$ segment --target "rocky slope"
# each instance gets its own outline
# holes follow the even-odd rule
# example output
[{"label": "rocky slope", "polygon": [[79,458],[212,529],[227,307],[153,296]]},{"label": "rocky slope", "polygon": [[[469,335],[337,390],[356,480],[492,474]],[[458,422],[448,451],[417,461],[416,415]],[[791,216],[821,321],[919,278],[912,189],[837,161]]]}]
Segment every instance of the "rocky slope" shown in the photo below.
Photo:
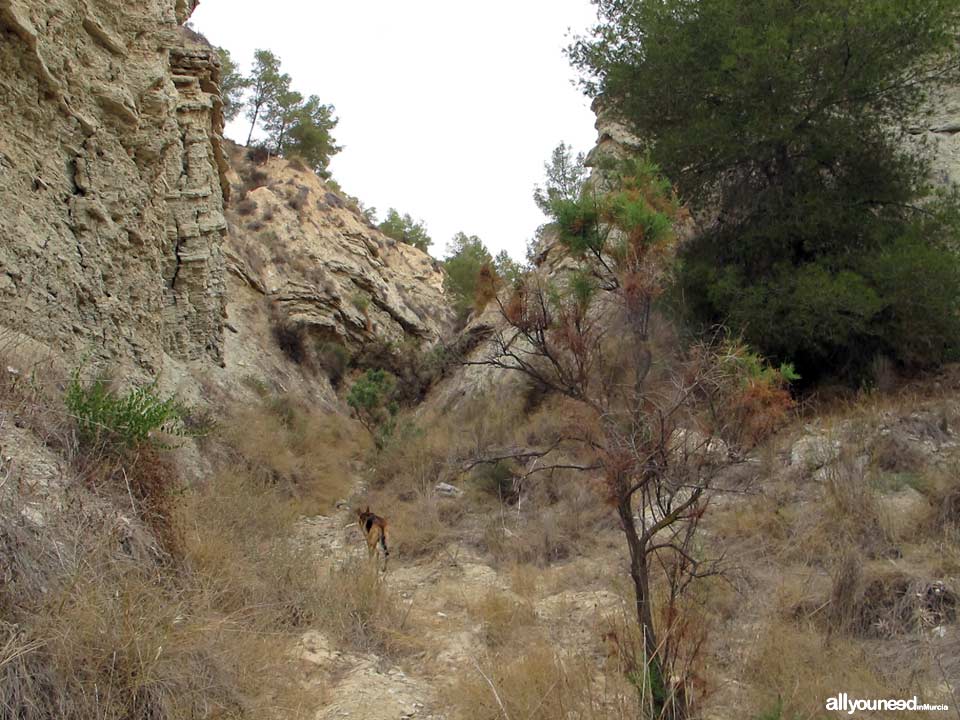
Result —
[{"label": "rocky slope", "polygon": [[[452,328],[453,314],[444,298],[443,277],[439,264],[424,252],[383,235],[365,219],[354,202],[297,163],[278,158],[255,162],[248,159],[244,148],[230,146],[231,181],[236,199],[227,211],[230,225],[226,249],[228,271],[254,294],[268,301],[276,324],[315,342],[331,342],[354,353],[374,338],[388,342],[433,342]],[[243,291],[238,290],[230,299],[240,298]]]}]

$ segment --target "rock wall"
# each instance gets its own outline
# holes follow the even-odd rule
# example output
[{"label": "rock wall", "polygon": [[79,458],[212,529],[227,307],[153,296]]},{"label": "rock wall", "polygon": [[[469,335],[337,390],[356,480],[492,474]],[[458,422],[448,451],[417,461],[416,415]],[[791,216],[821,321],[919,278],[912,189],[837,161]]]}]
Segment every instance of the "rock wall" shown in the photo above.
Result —
[{"label": "rock wall", "polygon": [[933,182],[942,188],[960,182],[960,87],[947,87],[935,93],[930,102],[930,107],[918,123],[907,130],[910,134],[928,144],[933,154]]},{"label": "rock wall", "polygon": [[150,373],[160,369],[165,354],[181,360],[222,359],[225,290],[222,242],[226,226],[223,213],[227,169],[221,145],[222,120],[217,54],[181,27],[196,4],[196,0],[0,0],[0,327],[33,337],[63,352],[134,363]]}]

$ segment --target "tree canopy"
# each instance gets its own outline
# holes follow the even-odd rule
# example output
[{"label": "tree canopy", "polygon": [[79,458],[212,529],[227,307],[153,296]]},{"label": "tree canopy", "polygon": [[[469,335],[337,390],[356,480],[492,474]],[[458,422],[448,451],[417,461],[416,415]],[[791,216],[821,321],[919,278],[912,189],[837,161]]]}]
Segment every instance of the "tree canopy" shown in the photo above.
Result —
[{"label": "tree canopy", "polygon": [[243,96],[250,84],[250,79],[242,75],[229,52],[223,48],[217,48],[221,65],[221,76],[220,85],[221,95],[224,105],[223,111],[225,120],[229,122],[237,118],[243,108]]},{"label": "tree canopy", "polygon": [[423,221],[414,221],[410,214],[401,215],[396,209],[390,208],[385,219],[378,226],[379,230],[388,236],[396,240],[416,247],[426,253],[433,241],[429,235]]},{"label": "tree canopy", "polygon": [[[572,61],[583,73],[583,88],[648,144],[652,156],[702,221],[699,232],[684,250],[679,281],[691,319],[703,324],[724,323],[743,333],[751,343],[776,359],[796,359],[805,375],[854,374],[879,353],[913,366],[938,363],[955,351],[960,337],[956,301],[960,285],[957,258],[947,245],[956,232],[954,197],[930,202],[929,159],[922,143],[906,135],[935,87],[958,74],[955,29],[960,18],[957,0],[823,0],[814,4],[780,0],[596,0],[601,23],[569,49]],[[924,280],[916,288],[900,270],[907,266]]]},{"label": "tree canopy", "polygon": [[280,153],[286,156],[296,156],[300,158],[318,174],[324,177],[329,175],[327,169],[331,157],[342,149],[335,144],[332,132],[338,121],[334,116],[334,106],[327,104],[323,104],[317,95],[312,95],[292,109],[290,124],[278,145]]},{"label": "tree canopy", "polygon": [[282,71],[280,58],[272,51],[260,49],[255,51],[253,65],[249,76],[243,76],[227,50],[219,49],[221,61],[221,92],[224,103],[224,115],[227,121],[236,119],[243,110],[250,123],[247,145],[251,145],[258,128],[265,134],[263,143],[270,152],[287,157],[297,156],[319,175],[328,177],[327,169],[331,157],[340,150],[332,134],[338,122],[333,105],[324,104],[316,94],[305,98],[300,92],[293,89],[290,75]]},{"label": "tree canopy", "polygon": [[583,153],[574,154],[573,149],[562,141],[552,152],[550,161],[544,164],[545,174],[545,182],[543,186],[537,184],[534,189],[534,201],[541,210],[549,216],[552,212],[552,203],[559,200],[574,200],[579,196],[587,177],[586,169],[584,165],[585,157]]},{"label": "tree canopy", "polygon": [[481,239],[475,235],[469,236],[462,232],[458,232],[447,245],[447,258],[444,263],[446,288],[453,298],[454,306],[462,321],[474,307],[481,276],[485,268],[488,274],[493,263],[493,258]]},{"label": "tree canopy", "polygon": [[261,113],[283,93],[289,91],[291,80],[290,76],[280,71],[281,60],[270,50],[257,49],[254,54],[254,60],[252,70],[248,80],[248,85],[250,93],[246,103],[246,110],[247,118],[251,123],[246,145],[250,145],[258,123],[261,119]]}]

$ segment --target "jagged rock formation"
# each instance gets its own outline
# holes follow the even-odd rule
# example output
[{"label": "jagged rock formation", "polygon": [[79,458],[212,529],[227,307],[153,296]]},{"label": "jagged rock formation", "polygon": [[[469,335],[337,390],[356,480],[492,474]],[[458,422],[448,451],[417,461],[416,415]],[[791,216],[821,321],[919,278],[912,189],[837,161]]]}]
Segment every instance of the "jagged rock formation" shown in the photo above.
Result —
[{"label": "jagged rock formation", "polygon": [[226,225],[221,211],[227,187],[221,143],[222,120],[217,55],[181,27],[196,4],[195,0],[145,0],[134,4],[111,0],[0,0],[0,325],[45,342],[59,351],[132,362],[151,373],[162,366],[164,354],[183,360],[222,359],[225,288],[221,245]]},{"label": "jagged rock formation", "polygon": [[229,271],[256,293],[269,301],[276,324],[307,333],[313,341],[336,343],[353,352],[373,339],[398,342],[408,338],[430,344],[452,329],[453,313],[444,297],[443,275],[438,263],[422,251],[389,238],[370,224],[352,202],[333,190],[315,174],[283,159],[275,158],[259,164],[249,161],[243,148],[233,147],[231,154],[235,200],[229,210],[230,229],[226,252]]}]

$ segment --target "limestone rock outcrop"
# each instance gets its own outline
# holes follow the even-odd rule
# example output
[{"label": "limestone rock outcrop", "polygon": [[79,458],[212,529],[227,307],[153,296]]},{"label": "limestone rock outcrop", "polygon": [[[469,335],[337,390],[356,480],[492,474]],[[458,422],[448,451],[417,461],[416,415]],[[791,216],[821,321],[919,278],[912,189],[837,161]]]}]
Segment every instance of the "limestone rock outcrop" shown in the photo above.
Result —
[{"label": "limestone rock outcrop", "polygon": [[222,360],[225,289],[222,243],[226,227],[222,204],[228,189],[221,139],[223,121],[218,87],[220,71],[216,53],[182,27],[197,0],[143,0],[134,4],[115,0],[0,0],[0,328],[30,336],[61,352],[130,363],[152,373],[161,368],[165,355],[181,360]]},{"label": "limestone rock outcrop", "polygon": [[276,324],[308,334],[314,342],[333,342],[355,352],[373,339],[398,343],[408,339],[428,345],[450,332],[455,317],[444,295],[442,271],[438,262],[422,251],[385,236],[365,218],[356,203],[296,163],[275,157],[258,164],[248,159],[245,149],[233,146],[230,155],[235,198],[227,212],[230,224],[226,250],[228,271],[269,301]]},{"label": "limestone rock outcrop", "polygon": [[960,88],[951,86],[940,89],[932,97],[929,109],[917,123],[908,129],[909,133],[930,144],[933,160],[933,182],[941,187],[960,182]]}]

